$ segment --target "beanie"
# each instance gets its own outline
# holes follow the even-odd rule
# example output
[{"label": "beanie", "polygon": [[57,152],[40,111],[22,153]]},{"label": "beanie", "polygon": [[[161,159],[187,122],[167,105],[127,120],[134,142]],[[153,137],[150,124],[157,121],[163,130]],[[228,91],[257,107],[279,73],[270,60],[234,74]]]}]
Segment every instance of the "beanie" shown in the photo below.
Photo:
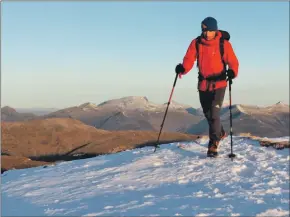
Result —
[{"label": "beanie", "polygon": [[204,19],[201,24],[202,31],[217,31],[218,29],[217,20],[215,18],[211,17],[208,17]]}]

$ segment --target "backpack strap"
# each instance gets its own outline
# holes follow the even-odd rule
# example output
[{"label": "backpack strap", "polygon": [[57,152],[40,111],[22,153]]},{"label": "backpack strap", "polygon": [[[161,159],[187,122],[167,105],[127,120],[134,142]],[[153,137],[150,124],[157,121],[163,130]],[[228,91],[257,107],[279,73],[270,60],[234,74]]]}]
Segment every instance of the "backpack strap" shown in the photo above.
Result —
[{"label": "backpack strap", "polygon": [[196,46],[196,52],[197,60],[197,64],[196,65],[198,69],[199,67],[199,45],[201,42],[201,36],[198,36],[196,39],[195,48]]},{"label": "backpack strap", "polygon": [[220,53],[221,57],[224,67],[224,72],[226,72],[226,64],[223,57],[224,53],[224,40],[226,40],[222,37],[221,36],[219,45],[220,49]]}]

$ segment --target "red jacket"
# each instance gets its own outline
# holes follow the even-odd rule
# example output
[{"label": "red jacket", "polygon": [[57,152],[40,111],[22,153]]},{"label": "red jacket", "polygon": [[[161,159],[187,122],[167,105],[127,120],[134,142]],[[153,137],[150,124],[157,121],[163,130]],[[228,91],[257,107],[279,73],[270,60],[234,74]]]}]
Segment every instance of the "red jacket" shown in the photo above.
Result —
[{"label": "red jacket", "polygon": [[[219,45],[219,40],[221,36],[221,32],[218,32],[217,36],[212,40],[208,41],[202,37],[199,47],[199,70],[201,74],[205,77],[211,76],[215,74],[219,74],[223,69],[223,64],[221,60],[220,50]],[[236,77],[238,74],[239,63],[237,58],[234,52],[230,42],[224,39],[224,60],[228,67],[234,71]],[[189,46],[183,60],[183,66],[185,69],[184,75],[188,73],[191,70],[196,59],[196,48],[195,44],[197,39],[194,39]],[[227,81],[222,80],[215,83],[215,89],[214,86],[210,86],[210,90],[221,88],[227,86]],[[204,91],[207,89],[207,80],[202,80],[199,85],[199,90]]]}]

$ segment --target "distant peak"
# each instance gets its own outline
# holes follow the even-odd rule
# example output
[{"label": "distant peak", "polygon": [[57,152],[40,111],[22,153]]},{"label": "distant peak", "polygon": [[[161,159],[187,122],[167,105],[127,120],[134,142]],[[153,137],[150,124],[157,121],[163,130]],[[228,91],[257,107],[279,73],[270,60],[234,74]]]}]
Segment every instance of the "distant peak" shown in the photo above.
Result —
[{"label": "distant peak", "polygon": [[[172,100],[170,103],[170,107],[175,108],[190,108],[191,106],[186,104],[180,103],[176,101]],[[167,102],[162,105],[166,105],[169,103]]]},{"label": "distant peak", "polygon": [[100,104],[99,105],[99,106],[107,104],[111,104],[114,103],[112,104],[118,103],[116,104],[122,103],[122,104],[126,103],[124,104],[139,103],[143,103],[147,104],[149,102],[147,97],[143,96],[125,96],[127,97],[123,97],[109,100],[104,102]]},{"label": "distant peak", "polygon": [[284,108],[289,107],[289,105],[282,101],[280,101],[270,106],[267,107],[271,109],[272,108],[282,108],[286,107]]},{"label": "distant peak", "polygon": [[89,102],[82,104],[78,107],[81,108],[89,108],[93,109],[97,107],[97,105]]},{"label": "distant peak", "polygon": [[120,98],[121,101],[144,101],[148,102],[148,98],[144,96],[128,96]]},{"label": "distant peak", "polygon": [[16,113],[16,110],[14,108],[7,106],[5,106],[1,108],[2,113],[3,112]]},{"label": "distant peak", "polygon": [[106,101],[99,104],[98,103],[98,108],[106,106],[106,107],[117,108],[122,110],[125,109],[131,109],[135,110],[138,109],[142,109],[150,107],[154,107],[153,103],[150,103],[147,97],[143,96],[124,96],[126,97],[117,98]]},{"label": "distant peak", "polygon": [[278,102],[274,105],[279,105],[286,106],[287,104],[281,101]]}]

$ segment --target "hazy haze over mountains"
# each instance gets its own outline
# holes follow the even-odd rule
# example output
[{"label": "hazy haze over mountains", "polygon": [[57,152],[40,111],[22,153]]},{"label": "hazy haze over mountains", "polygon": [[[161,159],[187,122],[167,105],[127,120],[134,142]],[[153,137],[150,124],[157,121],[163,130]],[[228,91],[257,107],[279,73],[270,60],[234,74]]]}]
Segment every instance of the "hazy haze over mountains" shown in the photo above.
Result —
[{"label": "hazy haze over mountains", "polygon": [[31,113],[35,115],[45,115],[58,110],[57,108],[15,108],[16,111],[20,113]]}]

